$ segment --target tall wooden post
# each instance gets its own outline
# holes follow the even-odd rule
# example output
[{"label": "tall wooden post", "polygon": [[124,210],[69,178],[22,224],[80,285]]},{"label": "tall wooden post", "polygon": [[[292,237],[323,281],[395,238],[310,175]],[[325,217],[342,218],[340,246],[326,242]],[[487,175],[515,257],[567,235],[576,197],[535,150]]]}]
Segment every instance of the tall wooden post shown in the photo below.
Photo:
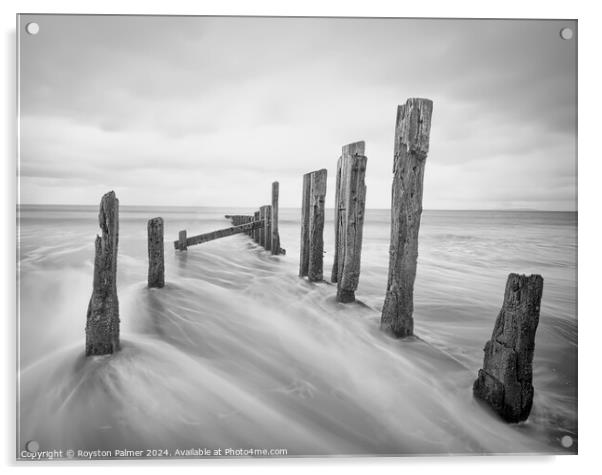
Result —
[{"label": "tall wooden post", "polygon": [[265,241],[264,248],[269,251],[271,250],[272,232],[272,209],[271,205],[266,205],[266,210],[265,233]]},{"label": "tall wooden post", "polygon": [[272,222],[271,251],[274,256],[280,254],[280,244],[278,224],[279,214],[279,184],[277,181],[272,183]]},{"label": "tall wooden post", "polygon": [[178,245],[178,249],[183,251],[187,250],[187,232],[186,230],[183,230],[179,231]]},{"label": "tall wooden post", "polygon": [[485,344],[483,369],[479,370],[478,376],[473,386],[474,396],[485,401],[507,422],[519,422],[527,419],[532,407],[534,391],[532,383],[532,366],[535,343],[535,335],[538,325],[543,287],[543,278],[539,275],[527,275],[510,274],[507,280],[502,308],[496,320],[491,339]]},{"label": "tall wooden post", "polygon": [[148,243],[148,287],[153,288],[164,288],[164,223],[162,217],[158,217],[149,220],[147,225]]},{"label": "tall wooden post", "polygon": [[338,187],[336,195],[337,202],[335,204],[336,213],[335,231],[337,247],[335,253],[336,274],[333,268],[333,281],[337,282],[337,301],[347,303],[355,300],[355,294],[359,281],[366,191],[365,178],[367,159],[365,155],[365,142],[361,141],[345,145],[342,149],[342,153],[337,168],[337,177]]},{"label": "tall wooden post", "polygon": [[339,234],[340,218],[339,214],[341,205],[340,200],[341,177],[342,157],[338,158],[337,166],[335,192],[334,221],[335,228],[334,237],[334,258],[331,276],[331,282],[336,283],[338,279],[339,266],[338,262],[339,242]]},{"label": "tall wooden post", "polygon": [[120,349],[119,333],[119,306],[116,283],[117,258],[119,234],[119,202],[114,192],[112,191],[102,196],[98,217],[102,235],[96,237],[94,266],[93,289],[87,312],[86,325],[86,337],[85,352],[86,356],[111,354]]},{"label": "tall wooden post", "polygon": [[309,228],[309,253],[308,276],[308,281],[319,281],[323,280],[323,251],[324,247],[323,234],[325,215],[325,199],[327,183],[327,169],[322,169],[311,173],[310,184],[310,205]]},{"label": "tall wooden post", "polygon": [[309,231],[310,209],[311,185],[311,173],[306,173],[303,177],[302,204],[301,209],[301,228],[300,251],[300,259],[299,276],[303,277],[308,275],[309,261]]},{"label": "tall wooden post", "polygon": [[263,224],[260,228],[260,235],[259,244],[263,247],[265,248],[266,237],[267,219],[267,206],[261,206],[260,209],[260,219],[263,220]]},{"label": "tall wooden post", "polygon": [[413,334],[413,294],[417,263],[418,249],[418,238],[422,209],[423,183],[425,163],[429,148],[429,139],[433,104],[431,100],[411,98],[403,105],[398,106],[395,134],[391,216],[391,236],[389,256],[389,269],[386,295],[381,318],[381,328],[397,337],[405,337]]}]

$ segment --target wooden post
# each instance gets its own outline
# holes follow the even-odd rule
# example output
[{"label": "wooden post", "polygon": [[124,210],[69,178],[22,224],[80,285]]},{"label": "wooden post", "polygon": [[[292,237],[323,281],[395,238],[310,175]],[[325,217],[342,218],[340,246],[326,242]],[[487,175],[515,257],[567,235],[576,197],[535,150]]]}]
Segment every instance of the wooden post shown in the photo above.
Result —
[{"label": "wooden post", "polygon": [[259,236],[259,245],[265,248],[266,232],[266,226],[265,224],[267,220],[267,207],[265,206],[261,206],[260,209],[260,220],[264,220],[264,225],[259,228],[260,229]]},{"label": "wooden post", "polygon": [[271,205],[266,205],[265,233],[265,239],[264,248],[269,251],[271,250],[272,230],[271,232],[272,225],[271,221],[272,209]]},{"label": "wooden post", "polygon": [[178,248],[179,250],[183,250],[183,251],[187,250],[187,231],[185,230],[181,230],[180,232],[179,230]]},{"label": "wooden post", "polygon": [[367,159],[365,155],[365,143],[362,141],[345,145],[342,149],[340,164],[337,168],[340,172],[339,186],[335,206],[337,217],[335,228],[337,248],[336,255],[336,277],[332,280],[337,282],[337,301],[346,303],[355,301],[355,294],[359,281],[366,191],[365,178]]},{"label": "wooden post", "polygon": [[310,208],[311,186],[311,173],[306,173],[303,177],[302,204],[301,211],[301,229],[300,252],[300,261],[299,276],[303,277],[308,275],[309,261],[309,230]]},{"label": "wooden post", "polygon": [[532,366],[536,332],[539,320],[540,306],[543,289],[543,278],[539,275],[532,275],[528,277],[524,275],[510,274],[507,280],[502,308],[496,320],[491,339],[485,344],[483,369],[479,370],[478,376],[473,385],[473,395],[486,402],[507,422],[519,422],[527,419],[531,410],[534,392],[532,384]]},{"label": "wooden post", "polygon": [[339,266],[338,262],[339,240],[340,212],[340,205],[341,207],[340,198],[341,178],[342,156],[338,160],[337,165],[335,195],[334,218],[335,231],[334,234],[334,257],[333,266],[331,274],[331,282],[336,283],[338,279]]},{"label": "wooden post", "polygon": [[[260,231],[259,228],[255,228],[253,232],[253,238],[256,243],[260,242],[259,241],[259,235]],[[255,221],[258,221],[260,218],[260,213],[261,212],[257,211],[254,213],[254,217]]]},{"label": "wooden post", "polygon": [[162,217],[158,217],[149,220],[147,225],[148,245],[148,288],[160,288],[164,287],[164,223]]},{"label": "wooden post", "polygon": [[391,236],[389,256],[389,268],[387,290],[381,318],[381,328],[397,337],[405,337],[413,334],[413,292],[416,273],[418,250],[418,238],[422,209],[423,182],[425,163],[428,152],[432,110],[432,100],[411,98],[403,105],[398,106],[395,134],[391,216]]},{"label": "wooden post", "polygon": [[325,205],[325,199],[327,183],[327,169],[322,169],[311,173],[309,232],[309,254],[308,277],[308,281],[319,281],[323,280],[323,254],[324,244],[323,237]]},{"label": "wooden post", "polygon": [[280,254],[280,244],[278,224],[279,214],[279,184],[277,181],[272,183],[272,225],[271,248],[272,255],[276,255]]},{"label": "wooden post", "polygon": [[120,349],[119,332],[119,305],[117,293],[116,279],[119,227],[119,202],[114,192],[112,191],[102,196],[98,217],[103,236],[96,236],[94,266],[93,289],[87,312],[85,352],[86,356],[111,354]]}]

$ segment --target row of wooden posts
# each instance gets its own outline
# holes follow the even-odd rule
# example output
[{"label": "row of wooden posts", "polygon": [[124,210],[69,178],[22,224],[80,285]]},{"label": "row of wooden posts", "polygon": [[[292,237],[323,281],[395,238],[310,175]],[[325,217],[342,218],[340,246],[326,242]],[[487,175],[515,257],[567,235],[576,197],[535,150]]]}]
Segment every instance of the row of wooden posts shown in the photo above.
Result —
[{"label": "row of wooden posts", "polygon": [[[413,297],[418,255],[418,233],[421,220],[424,171],[429,145],[432,109],[432,101],[425,99],[409,99],[405,104],[398,106],[395,131],[388,281],[381,317],[381,328],[396,337],[413,336]],[[473,395],[486,402],[506,420],[514,422],[528,418],[533,399],[532,368],[535,334],[538,324],[543,284],[542,276],[509,274],[503,304],[495,324],[491,339],[486,343],[484,362],[473,387]],[[359,280],[366,192],[365,177],[367,160],[364,141],[344,145],[337,166],[335,201],[335,250],[331,281],[337,283],[337,301],[345,303],[354,302]],[[88,309],[86,331],[86,356],[112,353],[119,349],[119,309],[116,286],[119,203],[113,191],[102,197],[98,221],[103,234],[96,237],[93,292]],[[315,282],[323,280],[324,222],[327,174],[326,168],[303,175],[303,186],[299,275]],[[184,229],[173,246],[184,252],[189,246],[244,232],[272,254],[282,254],[278,228],[278,181],[272,184],[272,205],[261,206],[253,215],[226,215],[234,227],[190,237]],[[164,287],[163,218],[154,218],[148,221],[148,287]]]},{"label": "row of wooden posts", "polygon": [[[432,101],[425,99],[410,99],[398,108],[395,132],[391,219],[390,253],[387,289],[381,319],[381,328],[399,338],[413,335],[413,295],[418,253],[418,234],[421,218],[424,171],[429,144],[432,110]],[[365,142],[360,141],[343,146],[337,165],[335,200],[335,250],[331,281],[337,284],[337,300],[344,303],[353,302],[359,281],[366,194],[365,178],[367,161],[365,154]],[[323,234],[327,170],[323,169],[303,175],[303,188],[299,275],[311,281],[323,281]]]},{"label": "row of wooden posts", "polygon": [[[337,284],[337,300],[344,303],[355,302],[355,293],[359,280],[366,191],[365,180],[367,158],[365,154],[365,143],[361,141],[344,146],[337,165],[335,209],[335,250],[331,281]],[[327,170],[323,169],[305,174],[303,178],[303,187],[299,273],[301,277],[307,276],[309,281],[317,282],[323,280],[323,256],[324,248],[323,233],[325,218],[325,202],[327,175]]]},{"label": "row of wooden posts", "polygon": [[[425,99],[409,99],[405,104],[398,106],[395,130],[388,281],[380,322],[381,329],[400,339],[414,334],[413,299],[418,253],[418,236],[422,211],[424,171],[429,148],[432,108],[432,101]],[[532,368],[535,334],[538,324],[544,279],[539,275],[528,276],[509,274],[502,308],[495,324],[491,339],[485,345],[483,367],[473,385],[473,394],[488,404],[507,421],[514,422],[525,420],[529,415],[533,401]],[[364,141],[344,145],[337,166],[335,201],[335,250],[331,281],[337,284],[337,301],[345,303],[354,302],[359,280],[366,193],[365,178],[367,160]],[[323,236],[327,170],[321,169],[303,175],[303,188],[299,275],[315,282],[323,280]]]},{"label": "row of wooden posts", "polygon": [[248,215],[225,215],[225,218],[230,219],[233,225],[232,227],[195,236],[187,237],[187,230],[180,230],[178,240],[174,241],[175,250],[186,251],[189,246],[204,243],[217,239],[243,233],[251,237],[261,246],[272,253],[273,255],[284,254],[285,250],[281,248],[280,242],[278,222],[279,192],[279,184],[277,181],[272,183],[271,196],[271,204],[262,206],[252,216]]},{"label": "row of wooden posts", "polygon": [[[93,289],[87,312],[85,356],[111,354],[120,349],[119,330],[119,306],[116,283],[117,254],[119,235],[119,202],[113,190],[102,197],[98,216],[101,235],[96,237],[94,266]],[[190,246],[237,234],[244,233],[252,236],[257,243],[273,254],[284,254],[285,250],[280,247],[278,220],[279,182],[272,182],[272,204],[260,207],[253,217],[225,215],[232,221],[233,227],[189,237],[186,230],[179,231],[179,239],[173,243],[176,250],[185,251]],[[165,284],[164,241],[164,218],[157,217],[149,220],[147,224],[148,268],[148,288],[163,288]]]}]

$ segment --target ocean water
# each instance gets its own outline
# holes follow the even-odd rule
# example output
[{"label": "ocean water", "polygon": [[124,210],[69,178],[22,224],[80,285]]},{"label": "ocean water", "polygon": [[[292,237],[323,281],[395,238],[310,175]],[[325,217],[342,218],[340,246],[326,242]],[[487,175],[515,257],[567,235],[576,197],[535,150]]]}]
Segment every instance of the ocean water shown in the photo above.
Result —
[{"label": "ocean water", "polygon": [[[386,285],[390,221],[389,210],[367,210],[357,304],[340,304],[335,301],[336,287],[328,282],[313,284],[298,278],[300,211],[280,209],[280,236],[286,256],[272,256],[241,234],[175,252],[172,244],[181,228],[192,235],[229,226],[223,215],[250,213],[251,209],[121,207],[118,270],[122,350],[113,356],[84,358],[84,332],[87,306],[91,294],[95,235],[98,231],[96,206],[22,206],[19,210],[19,353],[18,434],[20,450],[28,441],[37,440],[41,450],[76,450],[161,449],[173,456],[176,449],[285,449],[288,456],[329,455],[532,453],[576,453],[577,447],[577,213],[520,211],[427,211],[423,213],[415,294],[415,338],[397,341],[378,330]],[[527,422],[508,425],[472,397],[472,384],[482,363],[484,342],[490,337],[501,302],[508,273],[541,273],[545,282],[534,359],[535,404]],[[147,289],[146,221],[157,215],[165,219],[166,288]],[[333,255],[333,211],[326,211],[324,272],[329,278]]]}]

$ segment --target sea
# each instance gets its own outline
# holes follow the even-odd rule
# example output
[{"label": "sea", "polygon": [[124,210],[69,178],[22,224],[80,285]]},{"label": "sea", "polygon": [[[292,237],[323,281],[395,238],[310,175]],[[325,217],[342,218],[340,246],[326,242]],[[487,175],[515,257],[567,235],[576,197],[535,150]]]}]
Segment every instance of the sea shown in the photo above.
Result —
[{"label": "sea", "polygon": [[[518,454],[577,453],[577,212],[424,210],[420,229],[418,265],[414,296],[415,337],[397,340],[378,329],[387,283],[391,210],[366,209],[357,302],[350,304],[336,303],[336,285],[329,282],[334,252],[334,211],[326,209],[324,269],[325,282],[311,283],[299,276],[300,209],[280,209],[280,240],[286,254],[275,257],[241,234],[176,251],[173,242],[184,228],[190,236],[231,226],[225,214],[252,214],[253,208],[120,207],[117,275],[122,349],[111,356],[84,357],[86,313],[92,287],[95,236],[99,233],[97,206],[53,206],[23,205],[18,208],[18,364],[17,431],[19,458],[25,457],[24,447],[64,451],[69,458],[115,458],[118,450],[141,450],[144,456],[297,456]],[[483,349],[502,304],[506,278],[511,273],[542,274],[544,286],[533,364],[534,405],[528,420],[519,424],[507,424],[472,395],[472,385],[483,362]],[[161,215],[165,223],[165,288],[147,289],[147,220]]]}]

